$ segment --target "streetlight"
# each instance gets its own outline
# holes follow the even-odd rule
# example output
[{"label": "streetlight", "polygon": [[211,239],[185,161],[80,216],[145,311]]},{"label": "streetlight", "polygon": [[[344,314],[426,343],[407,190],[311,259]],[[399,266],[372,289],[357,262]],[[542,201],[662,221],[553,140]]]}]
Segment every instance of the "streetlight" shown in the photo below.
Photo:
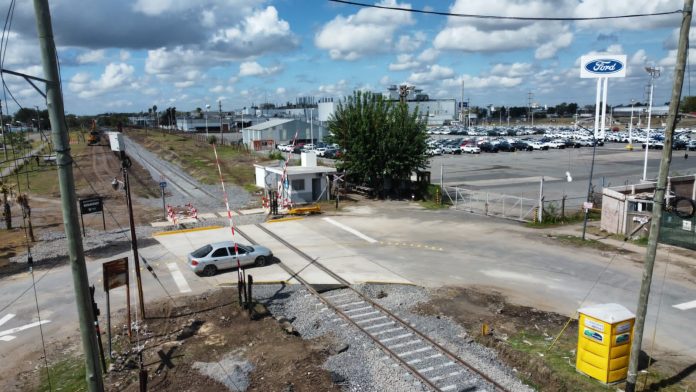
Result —
[{"label": "streetlight", "polygon": [[208,105],[207,103],[205,107],[206,108],[205,119],[206,138],[207,141],[209,135],[208,134],[208,114],[210,107],[209,103]]},{"label": "streetlight", "polygon": [[632,134],[633,118],[635,99],[631,99],[631,114],[629,128],[629,142],[627,147],[628,148],[626,149],[633,150],[632,141]]},{"label": "streetlight", "polygon": [[645,151],[644,165],[643,176],[643,181],[647,181],[647,169],[648,159],[649,145],[650,135],[651,117],[651,113],[653,97],[654,83],[655,79],[659,78],[661,69],[656,67],[645,67],[646,72],[650,75],[650,92],[648,114],[648,119],[646,137],[645,144],[646,142]]}]

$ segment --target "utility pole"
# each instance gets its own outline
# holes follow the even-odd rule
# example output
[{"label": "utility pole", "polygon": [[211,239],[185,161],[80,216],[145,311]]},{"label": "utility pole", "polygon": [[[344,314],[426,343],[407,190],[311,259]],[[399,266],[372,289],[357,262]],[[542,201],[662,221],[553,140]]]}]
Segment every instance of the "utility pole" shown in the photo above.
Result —
[{"label": "utility pole", "polygon": [[626,392],[635,392],[637,379],[638,365],[642,342],[655,259],[664,204],[664,199],[668,173],[672,157],[672,148],[674,133],[683,84],[688,46],[688,40],[693,8],[693,0],[684,0],[683,17],[680,32],[673,84],[664,143],[657,184],[654,194],[652,216],[640,291],[638,301],[626,386]]},{"label": "utility pole", "polygon": [[530,92],[528,92],[528,112],[529,118],[528,121],[530,121],[529,119],[531,119],[531,126],[533,127],[533,119],[534,117],[532,105],[533,98],[533,94],[530,90]]},{"label": "utility pole", "polygon": [[8,160],[7,147],[6,141],[5,138],[5,126],[3,118],[2,106],[2,102],[0,99],[0,130],[2,133],[2,141],[4,153],[4,156],[5,160]]},{"label": "utility pole", "polygon": [[73,159],[70,154],[69,136],[65,121],[63,101],[57,62],[57,56],[53,33],[48,0],[33,0],[44,74],[46,81],[46,100],[52,131],[52,137],[54,142],[64,225],[68,247],[68,255],[71,268],[81,337],[85,358],[87,390],[91,392],[100,392],[104,390],[97,339],[93,326],[94,317],[89,290],[88,278],[82,241],[80,233],[73,173],[72,169]]}]

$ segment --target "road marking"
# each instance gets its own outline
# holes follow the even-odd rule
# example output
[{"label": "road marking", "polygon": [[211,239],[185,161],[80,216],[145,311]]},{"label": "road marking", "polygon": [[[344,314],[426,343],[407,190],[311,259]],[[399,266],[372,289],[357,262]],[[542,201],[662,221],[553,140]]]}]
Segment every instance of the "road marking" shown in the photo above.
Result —
[{"label": "road marking", "polygon": [[186,293],[192,291],[186,280],[183,275],[176,263],[168,263],[168,267],[173,278],[181,293]]},{"label": "road marking", "polygon": [[[12,334],[37,326],[51,322],[51,320],[44,320],[28,324],[3,331],[0,331],[0,340],[5,341],[9,341],[15,339],[16,337],[12,335]],[[5,321],[9,320],[6,315],[3,319],[7,318]],[[14,317],[14,315],[11,316]]]},{"label": "road marking", "polygon": [[675,305],[672,306],[680,310],[686,310],[694,308],[696,308],[696,300],[688,302],[687,302]]},{"label": "road marking", "polygon": [[354,229],[340,223],[330,218],[326,217],[322,219],[340,228],[353,234],[358,237],[363,239],[370,243],[375,243],[378,241]]},{"label": "road marking", "polygon": [[15,314],[8,314],[1,319],[0,320],[0,326],[1,326],[14,317],[15,317]]}]

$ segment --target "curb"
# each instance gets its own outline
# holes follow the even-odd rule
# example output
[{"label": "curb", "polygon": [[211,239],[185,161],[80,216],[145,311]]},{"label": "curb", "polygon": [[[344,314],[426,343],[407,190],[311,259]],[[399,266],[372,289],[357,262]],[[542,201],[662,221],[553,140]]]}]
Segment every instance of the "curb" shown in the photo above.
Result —
[{"label": "curb", "polygon": [[201,231],[219,229],[223,227],[221,226],[206,226],[208,227],[203,227],[186,229],[167,231],[153,233],[152,236],[160,236],[185,233]]}]

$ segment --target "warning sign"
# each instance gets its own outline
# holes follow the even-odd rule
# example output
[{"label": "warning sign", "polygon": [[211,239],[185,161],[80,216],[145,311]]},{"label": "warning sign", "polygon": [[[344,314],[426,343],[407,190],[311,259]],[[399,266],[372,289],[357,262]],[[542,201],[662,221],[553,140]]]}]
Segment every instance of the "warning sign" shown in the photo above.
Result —
[{"label": "warning sign", "polygon": [[103,270],[104,292],[124,285],[128,285],[129,281],[128,266],[128,257],[123,258],[103,263]]}]

